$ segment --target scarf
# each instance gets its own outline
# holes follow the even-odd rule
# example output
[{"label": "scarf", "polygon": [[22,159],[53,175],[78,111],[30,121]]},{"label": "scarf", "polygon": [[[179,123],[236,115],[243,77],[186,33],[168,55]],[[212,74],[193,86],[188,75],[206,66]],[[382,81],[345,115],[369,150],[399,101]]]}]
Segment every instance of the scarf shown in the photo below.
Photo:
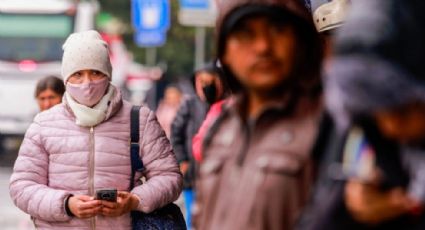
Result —
[{"label": "scarf", "polygon": [[108,105],[113,96],[115,92],[115,88],[110,85],[107,92],[98,103],[92,108],[88,107],[77,102],[65,91],[65,96],[69,106],[73,112],[76,118],[76,125],[84,127],[92,127],[97,125],[104,121],[107,113]]}]

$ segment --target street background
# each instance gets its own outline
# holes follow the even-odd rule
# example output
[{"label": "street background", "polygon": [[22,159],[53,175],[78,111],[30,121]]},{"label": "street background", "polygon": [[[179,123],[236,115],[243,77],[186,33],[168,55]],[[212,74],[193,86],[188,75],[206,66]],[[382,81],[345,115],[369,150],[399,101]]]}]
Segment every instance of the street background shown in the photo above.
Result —
[{"label": "street background", "polygon": [[13,203],[9,195],[9,188],[8,190],[9,183],[9,179],[12,172],[13,163],[17,155],[17,147],[8,149],[0,154],[0,229],[5,230],[21,230],[34,229],[31,221],[29,216],[17,208]]},{"label": "street background", "polygon": [[[49,75],[60,76],[62,49],[62,45],[68,35],[74,32],[94,29],[100,32],[104,40],[108,43],[113,69],[112,83],[121,89],[124,98],[134,104],[143,104],[155,111],[164,95],[164,89],[171,84],[178,85],[183,94],[193,94],[193,88],[188,80],[194,70],[198,69],[211,60],[214,55],[214,35],[213,22],[215,18],[208,14],[216,12],[214,0],[64,0],[5,0],[0,2],[0,65],[0,230],[33,229],[30,217],[15,207],[9,196],[9,181],[21,141],[25,132],[35,115],[39,112],[34,94],[34,90],[38,80]],[[140,41],[152,34],[161,36],[161,40]],[[177,202],[185,215],[183,201],[181,197]],[[139,14],[139,19],[135,20],[135,14]],[[143,11],[141,5],[148,6]],[[148,16],[140,17],[143,12]]]}]

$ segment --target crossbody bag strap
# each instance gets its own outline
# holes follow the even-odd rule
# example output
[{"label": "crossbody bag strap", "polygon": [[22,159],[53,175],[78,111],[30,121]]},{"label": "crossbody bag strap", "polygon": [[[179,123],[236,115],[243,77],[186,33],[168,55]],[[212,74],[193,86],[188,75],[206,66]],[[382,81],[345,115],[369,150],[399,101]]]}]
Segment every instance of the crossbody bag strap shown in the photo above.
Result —
[{"label": "crossbody bag strap", "polygon": [[131,164],[131,175],[130,188],[131,190],[134,186],[134,179],[136,171],[140,171],[139,172],[143,171],[144,166],[139,154],[140,145],[139,144],[140,135],[139,128],[140,121],[139,120],[140,108],[142,107],[138,106],[133,106],[131,110],[130,125],[131,130],[130,134],[131,140],[130,144]]}]

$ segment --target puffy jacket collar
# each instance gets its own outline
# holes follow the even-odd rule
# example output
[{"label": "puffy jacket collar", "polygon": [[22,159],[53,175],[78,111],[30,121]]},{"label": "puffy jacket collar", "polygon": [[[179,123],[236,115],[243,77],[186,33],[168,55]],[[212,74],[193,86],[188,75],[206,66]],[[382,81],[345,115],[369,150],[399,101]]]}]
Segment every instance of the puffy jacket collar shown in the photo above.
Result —
[{"label": "puffy jacket collar", "polygon": [[120,90],[114,86],[115,90],[115,92],[111,99],[110,104],[107,111],[105,121],[109,119],[115,115],[121,108],[123,104],[123,102],[122,95]]}]

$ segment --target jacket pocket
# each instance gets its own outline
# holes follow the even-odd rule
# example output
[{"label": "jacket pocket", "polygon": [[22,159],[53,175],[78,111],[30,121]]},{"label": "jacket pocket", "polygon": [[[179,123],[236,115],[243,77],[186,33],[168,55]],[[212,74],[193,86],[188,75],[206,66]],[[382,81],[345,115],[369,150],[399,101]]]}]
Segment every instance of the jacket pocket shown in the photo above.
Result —
[{"label": "jacket pocket", "polygon": [[204,163],[203,167],[201,167],[201,174],[203,175],[207,175],[214,174],[218,173],[221,169],[224,163],[224,161],[222,160],[218,160],[218,159],[216,160],[211,160]]},{"label": "jacket pocket", "polygon": [[221,187],[219,186],[223,167],[224,165],[224,161],[217,159],[210,159],[205,161],[199,171],[199,177],[196,182],[197,186],[196,187],[196,199],[197,201],[193,210],[193,218],[196,225],[203,226],[208,220],[208,216],[204,213],[212,212],[214,206],[217,202],[217,190]]},{"label": "jacket pocket", "polygon": [[223,161],[219,159],[212,159],[210,160],[205,162],[203,166],[201,167],[200,172],[200,177],[198,182],[197,183],[199,182],[199,186],[202,191],[205,191],[205,196],[210,198],[217,190],[219,186],[221,179],[222,172],[224,164],[224,161]]},{"label": "jacket pocket", "polygon": [[290,154],[286,154],[284,155],[277,155],[273,156],[269,155],[267,156],[263,156],[258,159],[256,163],[257,167],[259,167],[263,173],[270,174],[281,174],[293,176],[297,175],[302,169],[303,165],[304,165],[301,159],[300,159],[295,156],[291,156]]}]

